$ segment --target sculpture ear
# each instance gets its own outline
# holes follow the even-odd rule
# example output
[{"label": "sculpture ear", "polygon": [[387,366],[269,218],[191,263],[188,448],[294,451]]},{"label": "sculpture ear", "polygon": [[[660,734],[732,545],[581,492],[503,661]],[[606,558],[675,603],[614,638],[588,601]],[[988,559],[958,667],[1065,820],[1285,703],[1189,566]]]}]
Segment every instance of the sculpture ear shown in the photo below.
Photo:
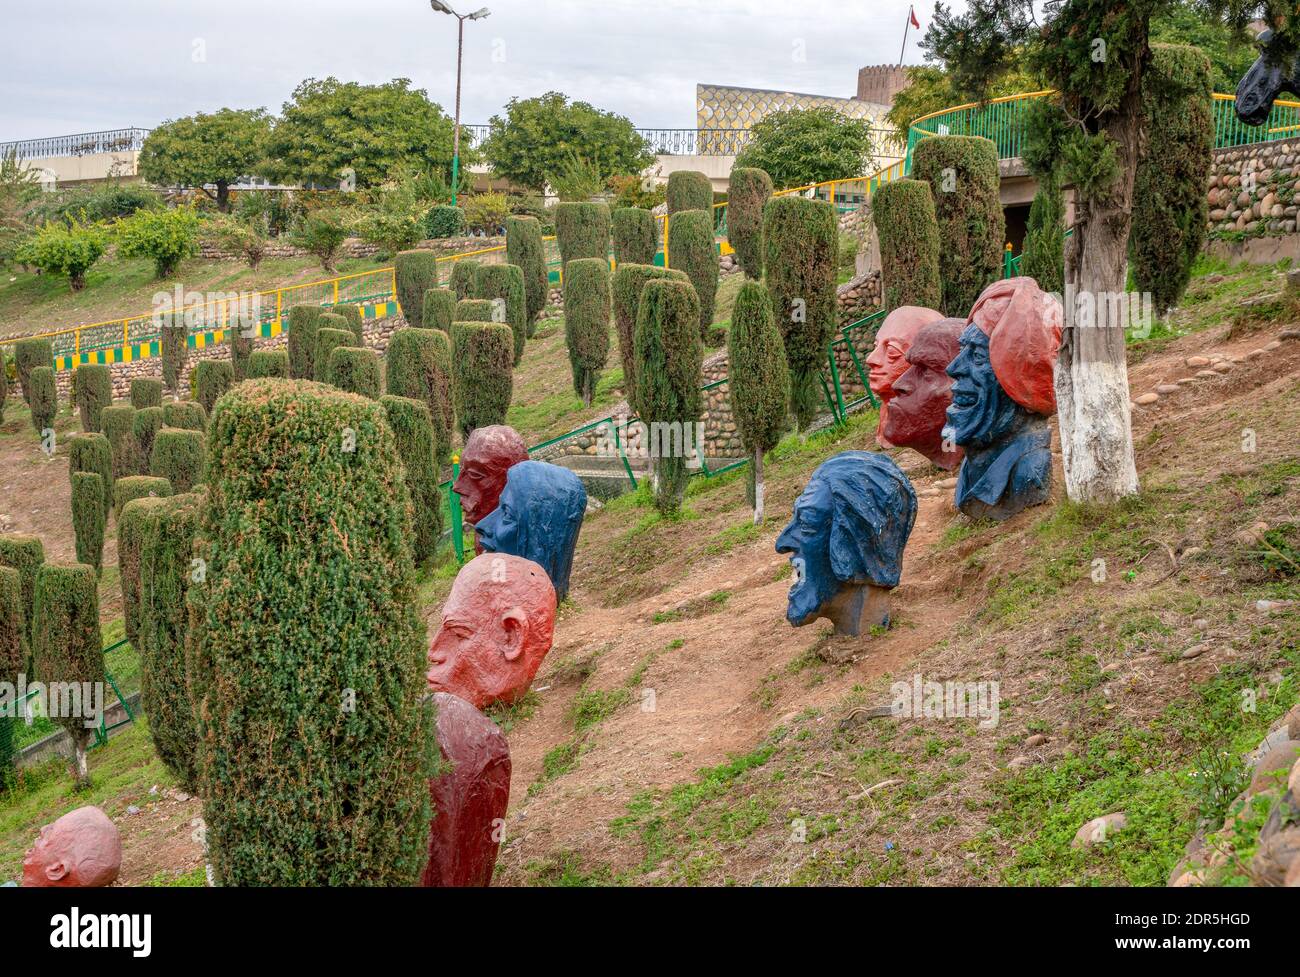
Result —
[{"label": "sculpture ear", "polygon": [[56,861],[48,866],[45,871],[46,876],[49,881],[54,882],[62,880],[68,873],[68,869],[63,861]]},{"label": "sculpture ear", "polygon": [[527,615],[522,609],[515,607],[505,612],[502,619],[505,641],[505,645],[503,649],[503,657],[510,662],[518,660],[522,654],[524,640],[527,628]]}]

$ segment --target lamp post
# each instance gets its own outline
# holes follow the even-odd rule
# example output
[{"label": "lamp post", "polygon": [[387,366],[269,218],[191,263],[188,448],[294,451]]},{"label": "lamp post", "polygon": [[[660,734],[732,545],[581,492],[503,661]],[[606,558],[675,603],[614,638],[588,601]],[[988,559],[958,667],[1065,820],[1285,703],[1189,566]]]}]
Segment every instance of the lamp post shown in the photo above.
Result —
[{"label": "lamp post", "polygon": [[488,8],[482,8],[472,13],[464,15],[458,14],[446,3],[441,0],[430,0],[432,11],[448,14],[458,19],[458,47],[455,116],[452,175],[452,205],[456,206],[457,198],[460,166],[459,155],[460,129],[461,77],[463,54],[464,21],[484,19],[491,14]]}]

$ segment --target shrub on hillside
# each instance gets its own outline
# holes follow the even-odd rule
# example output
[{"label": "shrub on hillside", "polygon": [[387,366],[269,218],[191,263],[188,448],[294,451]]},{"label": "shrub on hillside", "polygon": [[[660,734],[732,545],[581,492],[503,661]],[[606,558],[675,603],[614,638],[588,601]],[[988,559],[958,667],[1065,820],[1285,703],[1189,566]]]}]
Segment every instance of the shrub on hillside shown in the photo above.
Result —
[{"label": "shrub on hillside", "polygon": [[437,329],[449,334],[451,324],[455,319],[457,300],[455,292],[448,288],[428,289],[424,294],[421,321],[423,327]]},{"label": "shrub on hillside", "polygon": [[609,264],[605,258],[576,259],[568,264],[564,282],[565,338],[572,370],[574,390],[583,400],[584,406],[590,407],[599,378],[608,357],[610,342],[610,321],[612,305]]},{"label": "shrub on hillside", "polygon": [[873,218],[880,245],[883,295],[883,308],[888,312],[903,306],[918,306],[937,310],[942,302],[939,263],[940,237],[930,185],[924,181],[902,179],[880,186],[873,197]]},{"label": "shrub on hillside", "polygon": [[188,360],[188,348],[187,329],[181,317],[168,317],[163,322],[160,329],[160,339],[163,379],[166,387],[175,393],[179,391],[181,378]]},{"label": "shrub on hillside", "polygon": [[[437,756],[429,716],[424,708],[426,651],[415,600],[410,499],[393,435],[381,406],[313,384],[263,380],[242,385],[222,402],[212,422],[214,465],[199,527],[206,582],[190,584],[187,670],[198,726],[197,770],[214,872],[221,885],[413,886],[428,858],[428,778]],[[266,811],[312,811],[306,818],[267,818]],[[357,433],[351,445],[339,436],[346,428]]]},{"label": "shrub on hillside", "polygon": [[129,405],[106,406],[101,413],[101,429],[109,443],[112,456],[112,468],[114,480],[139,473],[141,465],[140,451],[134,434],[135,409]]},{"label": "shrub on hillside", "polygon": [[386,354],[386,378],[388,394],[396,397],[412,399],[424,403],[429,411],[435,439],[435,457],[440,466],[450,462],[452,433],[455,429],[451,376],[452,372],[450,339],[445,332],[427,329],[399,329],[391,336]]},{"label": "shrub on hillside", "polygon": [[18,246],[14,253],[15,260],[23,264],[32,265],[48,275],[67,276],[72,291],[79,291],[86,286],[86,274],[105,252],[109,242],[108,235],[103,227],[74,220],[69,223],[58,221],[47,222]]},{"label": "shrub on hillside", "polygon": [[746,450],[752,457],[749,485],[755,525],[761,525],[764,517],[763,455],[777,446],[787,427],[789,377],[782,336],[776,322],[768,291],[759,282],[745,282],[737,296],[728,337],[728,391],[736,426]]},{"label": "shrub on hillside", "polygon": [[425,234],[430,239],[442,239],[464,235],[465,230],[465,219],[464,212],[458,207],[447,205],[439,205],[430,209],[425,222]]},{"label": "shrub on hillside", "polygon": [[14,360],[15,368],[24,400],[30,405],[31,401],[30,386],[30,376],[33,369],[44,366],[53,369],[54,363],[52,341],[48,339],[29,339],[18,340],[14,347]]},{"label": "shrub on hillside", "polygon": [[395,438],[398,455],[402,462],[413,506],[412,554],[416,566],[424,566],[435,556],[442,529],[442,498],[439,489],[439,475],[434,427],[428,406],[420,400],[390,395],[380,399]]},{"label": "shrub on hillside", "polygon": [[[21,579],[17,571],[7,567],[0,567],[0,681],[17,687],[19,675],[27,673],[29,629],[23,611]],[[14,756],[13,733],[17,717],[5,714],[5,710],[0,710],[0,791],[12,785]]]},{"label": "shrub on hillside", "polygon": [[8,567],[17,571],[21,581],[23,614],[29,629],[29,649],[31,638],[30,631],[34,624],[34,594],[36,577],[46,558],[42,542],[38,537],[24,534],[0,534],[0,566]]},{"label": "shrub on hillside", "polygon": [[746,278],[757,281],[763,278],[763,216],[765,207],[773,192],[773,181],[766,171],[756,168],[735,168],[731,171],[726,215],[728,238]]},{"label": "shrub on hillside", "polygon": [[423,299],[425,292],[440,285],[436,251],[428,250],[410,250],[398,253],[394,259],[397,298],[403,315],[410,325],[417,327],[422,326]]},{"label": "shrub on hillside", "polygon": [[459,302],[472,298],[476,277],[478,261],[467,259],[463,259],[453,263],[450,276],[450,287]]},{"label": "shrub on hillside", "polygon": [[[98,579],[93,567],[81,564],[71,565],[42,565],[37,575],[34,598],[33,656],[37,673],[46,682],[85,683],[104,683],[103,646],[99,623]],[[79,787],[89,784],[85,755],[94,730],[87,728],[83,715],[54,718],[68,734],[74,746],[73,775]]]},{"label": "shrub on hillside", "polygon": [[93,567],[97,573],[101,572],[106,518],[104,500],[105,491],[103,479],[95,472],[83,471],[72,473],[71,512],[77,561]]},{"label": "shrub on hillside", "polygon": [[102,478],[105,490],[101,500],[101,507],[106,516],[111,507],[113,480],[113,465],[111,448],[107,439],[103,434],[93,433],[84,433],[71,436],[69,440],[69,470],[70,476],[78,472],[88,471],[96,473]]},{"label": "shrub on hillside", "polygon": [[210,415],[216,402],[234,383],[234,372],[232,364],[225,360],[200,360],[194,367],[192,379],[195,400],[202,405],[206,413]]},{"label": "shrub on hillside", "polygon": [[623,264],[618,267],[612,278],[612,305],[623,370],[623,389],[630,404],[635,402],[635,333],[640,301],[644,286],[649,281],[659,279],[671,279],[689,283],[689,277],[682,271],[661,268],[653,265]]},{"label": "shrub on hillside", "polygon": [[85,364],[78,367],[74,373],[73,380],[77,407],[83,432],[93,433],[102,431],[102,410],[112,403],[112,378],[110,368],[102,364]]},{"label": "shrub on hillside", "polygon": [[589,202],[564,202],[555,207],[556,235],[563,267],[570,261],[585,258],[608,258],[611,232],[609,207],[605,204]]},{"label": "shrub on hillside", "polygon": [[672,267],[686,272],[696,290],[700,306],[700,337],[707,342],[712,332],[720,271],[710,212],[705,210],[691,210],[677,213],[669,223],[669,237],[668,254]]},{"label": "shrub on hillside", "polygon": [[478,427],[505,424],[513,388],[513,359],[514,337],[509,325],[487,322],[462,321],[454,323],[452,329],[452,361],[455,365],[453,376],[453,398],[458,426],[465,439]]},{"label": "shrub on hillside", "polygon": [[495,308],[492,302],[485,300],[471,298],[459,301],[455,310],[455,321],[461,321],[466,322],[470,321],[483,322],[504,321],[504,319],[498,320],[495,315]]},{"label": "shrub on hillside", "polygon": [[698,210],[711,212],[713,204],[713,191],[711,182],[705,173],[697,171],[677,171],[669,174],[666,197],[668,213],[671,217],[683,212]]},{"label": "shrub on hillside", "polygon": [[348,235],[348,217],[345,211],[332,208],[318,208],[303,215],[296,224],[290,236],[294,244],[316,257],[325,273],[335,274],[338,255]]},{"label": "shrub on hillside", "polygon": [[523,273],[526,299],[526,337],[531,338],[535,330],[537,319],[546,306],[549,292],[549,283],[545,248],[541,223],[535,216],[511,216],[506,223],[506,259],[508,263],[519,267]]},{"label": "shrub on hillside", "polygon": [[168,480],[175,494],[187,493],[204,481],[206,472],[206,451],[204,434],[198,431],[164,427],[156,435],[151,460],[151,474]]},{"label": "shrub on hillside", "polygon": [[[491,321],[504,322],[510,326],[514,334],[514,366],[521,361],[527,336],[527,312],[524,276],[521,268],[510,264],[481,265],[476,273],[475,292],[477,299],[489,302],[493,307]],[[462,321],[473,321],[473,317],[462,316],[457,316]]]},{"label": "shrub on hillside", "polygon": [[484,192],[475,194],[467,199],[464,205],[465,224],[468,232],[493,237],[501,234],[504,224],[510,213],[509,201],[504,194],[497,192]]},{"label": "shrub on hillside", "polygon": [[979,136],[931,136],[918,143],[913,157],[912,178],[929,182],[939,228],[940,248],[939,260],[942,300],[937,309],[952,317],[966,317],[982,291],[1001,276],[1005,238],[1005,219],[1001,204],[997,146],[990,140]]},{"label": "shrub on hillside", "polygon": [[248,361],[252,353],[257,335],[256,326],[250,322],[247,326],[239,322],[226,329],[227,339],[230,351],[230,360],[234,384],[247,379]]},{"label": "shrub on hillside", "polygon": [[782,332],[790,378],[791,409],[802,431],[816,418],[819,406],[820,370],[826,359],[826,347],[839,321],[836,282],[838,263],[838,219],[834,208],[830,203],[793,196],[771,198],[764,211],[765,275],[777,323]]},{"label": "shrub on hillside", "polygon": [[132,475],[115,480],[113,491],[113,507],[115,519],[120,520],[124,508],[129,502],[142,498],[158,498],[169,497],[173,494],[170,482],[164,478],[146,475]]},{"label": "shrub on hillside", "polygon": [[254,350],[249,359],[247,379],[257,379],[271,377],[288,379],[290,375],[290,365],[287,349],[275,349],[273,350]]},{"label": "shrub on hillside", "polygon": [[53,369],[47,366],[40,366],[31,370],[28,379],[32,425],[37,434],[43,437],[46,430],[52,430],[58,409],[57,387]]},{"label": "shrub on hillside", "polygon": [[195,401],[180,401],[165,404],[163,409],[164,427],[206,432],[208,414],[203,405]]},{"label": "shrub on hillside", "polygon": [[141,257],[153,261],[157,278],[161,279],[172,276],[182,262],[198,253],[200,222],[199,214],[189,206],[167,209],[155,209],[139,210],[130,216],[116,222],[113,229],[118,254],[123,257]]},{"label": "shrub on hillside", "polygon": [[316,333],[316,350],[314,354],[314,360],[317,371],[316,381],[321,382],[327,382],[327,375],[330,362],[330,357],[334,349],[341,346],[357,348],[355,344],[355,339],[351,331],[332,328],[322,327]]},{"label": "shrub on hillside", "polygon": [[288,335],[287,346],[290,363],[291,376],[295,379],[311,379],[315,374],[314,355],[319,318],[326,312],[320,306],[303,305],[296,305],[290,308],[288,318]]},{"label": "shrub on hillside", "polygon": [[165,411],[161,406],[143,408],[135,411],[132,430],[137,453],[137,474],[147,475],[154,439],[158,431],[164,426]]},{"label": "shrub on hillside", "polygon": [[[167,496],[143,497],[127,501],[123,506],[118,517],[117,530],[117,547],[119,574],[122,596],[124,628],[127,639],[138,653],[141,649],[139,627],[141,611],[140,598],[140,555],[145,539],[151,530],[153,517]],[[157,481],[165,483],[165,478]]]},{"label": "shrub on hillside", "polygon": [[341,346],[333,349],[330,355],[327,377],[327,382],[338,389],[376,400],[383,394],[383,383],[381,362],[378,354],[373,350]]},{"label": "shrub on hillside", "polygon": [[138,410],[153,407],[161,407],[163,395],[163,383],[157,379],[140,377],[132,379],[130,385],[130,397],[131,405]]},{"label": "shrub on hillside", "polygon": [[615,260],[618,265],[629,263],[647,265],[653,264],[658,250],[658,231],[654,215],[648,210],[626,207],[612,211],[612,229]]}]

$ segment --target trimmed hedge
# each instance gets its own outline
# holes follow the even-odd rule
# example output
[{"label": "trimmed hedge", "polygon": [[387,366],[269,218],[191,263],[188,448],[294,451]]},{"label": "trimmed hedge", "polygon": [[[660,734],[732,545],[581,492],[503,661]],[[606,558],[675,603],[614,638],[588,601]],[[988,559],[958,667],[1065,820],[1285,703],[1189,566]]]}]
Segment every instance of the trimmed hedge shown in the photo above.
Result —
[{"label": "trimmed hedge", "polygon": [[[103,643],[99,622],[98,578],[93,568],[87,565],[47,565],[40,569],[36,580],[34,601],[33,656],[37,673],[43,682],[104,683]],[[85,768],[85,752],[93,733],[82,716],[63,716],[51,720],[64,728],[73,741],[77,754],[73,764],[73,773],[80,786],[89,781]]]},{"label": "trimmed hedge", "polygon": [[133,420],[133,433],[138,462],[137,473],[143,476],[147,476],[154,440],[158,431],[164,426],[165,410],[161,407],[148,407],[136,411]]},{"label": "trimmed hedge", "polygon": [[326,317],[322,317],[322,327],[316,332],[316,350],[314,354],[314,361],[317,372],[316,381],[321,382],[326,382],[331,355],[334,349],[340,347],[347,347],[358,348],[355,344],[355,338],[350,330],[324,327]]},{"label": "trimmed hedge", "polygon": [[383,394],[383,382],[381,362],[378,354],[373,350],[344,346],[334,347],[330,355],[327,378],[328,383],[340,390],[358,394],[376,401]]},{"label": "trimmed hedge", "polygon": [[195,401],[179,401],[165,404],[163,409],[164,415],[164,427],[192,430],[201,432],[206,431],[208,415],[208,411],[199,403]]},{"label": "trimmed hedge", "polygon": [[436,251],[423,249],[398,252],[394,258],[397,298],[403,315],[410,326],[419,327],[423,326],[423,304],[425,292],[440,285]]},{"label": "trimmed hedge", "polygon": [[116,479],[113,490],[113,507],[115,519],[120,522],[124,508],[129,502],[142,498],[165,498],[173,495],[171,484],[167,479],[155,476],[141,475],[134,475]]},{"label": "trimmed hedge", "polygon": [[462,301],[473,297],[473,293],[477,268],[479,262],[471,259],[463,259],[453,263],[449,283],[458,301]]},{"label": "trimmed hedge", "polygon": [[933,307],[950,317],[966,317],[984,289],[1002,276],[1003,253],[1006,236],[1005,218],[1001,203],[997,146],[985,137],[947,135],[928,137],[917,144],[913,157],[912,178],[930,183],[939,229],[940,246],[939,265],[942,294],[941,305]]},{"label": "trimmed hedge", "polygon": [[696,290],[700,306],[700,331],[702,339],[707,341],[712,331],[720,272],[717,252],[714,238],[711,212],[704,210],[691,210],[677,213],[669,223],[669,259],[672,267],[686,272]]},{"label": "trimmed hedge", "polygon": [[[29,631],[34,625],[34,595],[36,578],[40,568],[45,563],[45,553],[41,540],[36,536],[21,534],[2,534],[0,538],[0,565],[15,569],[20,575],[22,586],[22,603],[24,618],[28,623]],[[31,638],[29,634],[29,647]]]},{"label": "trimmed hedge", "polygon": [[235,382],[233,365],[229,361],[219,360],[200,360],[194,367],[192,379],[195,400],[202,405],[207,415],[211,414],[216,402]]},{"label": "trimmed hedge", "polygon": [[763,284],[750,281],[742,286],[737,296],[728,337],[728,388],[734,419],[743,444],[752,457],[749,480],[750,500],[755,510],[755,524],[761,523],[763,516],[763,455],[777,446],[787,428],[789,376],[782,337],[773,313],[770,296]]},{"label": "trimmed hedge", "polygon": [[152,530],[152,522],[157,511],[165,502],[165,496],[137,498],[126,502],[121,510],[117,527],[117,540],[118,562],[123,605],[124,630],[127,638],[138,653],[141,649],[139,630],[141,613],[140,596],[140,556],[145,539]]},{"label": "trimmed hedge", "polygon": [[249,360],[247,379],[257,379],[270,377],[288,379],[290,375],[290,363],[287,349],[274,349],[272,350],[254,350]]},{"label": "trimmed hedge", "polygon": [[386,354],[386,373],[387,391],[392,396],[416,400],[425,404],[429,411],[435,439],[435,457],[440,465],[450,463],[452,434],[455,428],[452,388],[451,344],[448,335],[439,330],[409,328],[396,330],[390,339]]},{"label": "trimmed hedge", "polygon": [[82,471],[72,473],[71,512],[77,561],[93,567],[98,574],[102,571],[104,534],[106,519],[104,501],[105,492],[103,479],[96,472]]},{"label": "trimmed hedge", "polygon": [[205,435],[198,431],[165,427],[156,436],[152,452],[150,469],[153,476],[167,479],[176,495],[186,493],[204,481],[206,472],[206,458]]},{"label": "trimmed hedge", "polygon": [[[316,384],[263,380],[245,383],[222,401],[212,421],[213,470],[198,532],[207,569],[203,583],[190,583],[187,669],[198,729],[197,768],[214,873],[221,886],[414,886],[427,860],[430,775],[438,760],[429,710],[424,709],[426,656],[424,630],[418,614],[411,551],[412,509],[396,444],[382,406]],[[348,428],[357,435],[350,445],[339,434]]]},{"label": "trimmed hedge", "polygon": [[610,245],[611,227],[610,210],[606,204],[595,202],[562,202],[555,207],[556,236],[561,256],[562,267],[566,267],[569,261],[586,258],[608,258]]},{"label": "trimmed hedge", "polygon": [[140,451],[134,434],[135,408],[128,405],[118,405],[104,408],[101,414],[101,428],[109,442],[112,459],[112,471],[114,480],[127,476],[138,474],[141,467]]},{"label": "trimmed hedge", "polygon": [[630,404],[634,402],[636,378],[636,364],[634,351],[636,326],[640,301],[644,286],[649,280],[670,279],[689,283],[689,278],[684,272],[650,265],[624,264],[618,267],[612,278],[612,305],[623,370],[623,389]]},{"label": "trimmed hedge", "polygon": [[101,507],[105,516],[110,511],[113,485],[113,463],[111,447],[107,439],[103,434],[93,433],[74,434],[69,440],[69,471],[70,477],[78,472],[95,472],[103,479],[104,493],[101,499]]},{"label": "trimmed hedge", "polygon": [[773,192],[773,182],[767,172],[758,168],[739,167],[732,170],[730,177],[727,207],[727,228],[729,242],[735,251],[739,264],[747,278],[757,281],[762,279],[764,266],[763,231],[764,209]]},{"label": "trimmed hedge", "polygon": [[31,402],[31,392],[30,377],[33,370],[40,367],[47,367],[53,372],[54,362],[52,341],[48,339],[35,339],[29,338],[18,340],[14,346],[14,358],[15,368],[24,399],[30,406]]},{"label": "trimmed hedge", "polygon": [[826,358],[826,347],[838,323],[837,277],[839,224],[837,214],[832,204],[792,195],[770,199],[764,210],[764,231],[766,279],[774,313],[783,338],[790,377],[791,409],[801,430],[806,429],[818,414],[821,394],[819,375]]},{"label": "trimmed hedge", "polygon": [[138,558],[139,573],[138,652],[141,665],[141,702],[158,756],[186,790],[198,789],[195,762],[197,725],[187,686],[185,647],[188,628],[186,597],[192,578],[192,561],[203,496],[197,492],[166,499],[150,509]]},{"label": "trimmed hedge", "polygon": [[612,231],[615,260],[618,265],[626,263],[653,265],[658,249],[658,232],[654,216],[649,210],[633,207],[615,209],[612,214]]},{"label": "trimmed hedge", "polygon": [[88,433],[102,433],[102,411],[112,404],[112,378],[109,366],[101,364],[85,364],[75,369],[72,380],[75,393],[75,399],[83,432]]},{"label": "trimmed hedge", "polygon": [[162,325],[160,332],[160,340],[163,380],[166,387],[174,392],[179,392],[181,379],[189,358],[187,331],[183,321],[177,323],[174,318],[169,317]]},{"label": "trimmed hedge", "polygon": [[599,372],[603,370],[609,354],[612,301],[608,260],[602,258],[576,259],[568,264],[564,282],[565,338],[572,370],[574,388],[586,407],[590,407],[599,377]]},{"label": "trimmed hedge", "polygon": [[504,424],[513,392],[513,332],[508,325],[486,322],[455,322],[452,327],[453,397],[457,422],[462,435],[466,438],[478,427]]},{"label": "trimmed hedge", "polygon": [[130,401],[132,406],[138,410],[154,407],[161,407],[164,389],[163,382],[154,378],[132,378],[130,385]]},{"label": "trimmed hedge", "polygon": [[[510,326],[514,334],[514,365],[518,366],[522,358],[527,336],[527,312],[524,276],[521,268],[510,264],[481,265],[476,275],[475,292],[477,299],[487,301],[493,305],[492,321],[504,321]],[[473,321],[473,316],[457,315],[461,321]],[[503,303],[503,307],[496,304]]]},{"label": "trimmed hedge", "polygon": [[232,368],[233,382],[238,384],[247,378],[248,362],[253,351],[256,337],[255,324],[250,324],[247,336],[242,323],[235,323],[226,329],[228,343],[230,350],[230,363]]},{"label": "trimmed hedge", "polygon": [[[872,210],[881,252],[883,308],[888,312],[903,306],[918,306],[937,310],[943,302],[940,275],[940,236],[930,184],[917,180],[901,179],[880,186],[873,197]],[[960,317],[969,315],[969,307]]]},{"label": "trimmed hedge", "polygon": [[365,346],[364,319],[361,306],[350,304],[342,304],[337,306],[333,306],[330,313],[343,318],[354,335],[357,346]]},{"label": "trimmed hedge", "polygon": [[[2,347],[0,349],[0,424],[3,424],[4,414],[4,410],[8,396],[8,391],[9,383],[7,369],[7,357]],[[4,768],[0,768],[1,773]]]},{"label": "trimmed hedge", "polygon": [[474,298],[457,301],[454,321],[461,322],[475,321],[482,322],[490,322],[497,321],[494,317],[494,306],[490,301]]},{"label": "trimmed hedge", "polygon": [[388,395],[379,399],[387,415],[388,423],[394,434],[399,457],[402,461],[413,507],[412,555],[416,566],[423,566],[435,556],[442,531],[442,502],[434,425],[427,405],[418,399]]},{"label": "trimmed hedge", "polygon": [[52,430],[58,409],[57,387],[53,369],[49,367],[34,367],[29,373],[28,380],[32,425],[39,436],[47,429]]},{"label": "trimmed hedge", "polygon": [[295,305],[289,309],[288,320],[288,336],[287,343],[291,376],[296,379],[311,379],[315,373],[314,356],[318,320],[325,310],[316,305]]},{"label": "trimmed hedge", "polygon": [[549,281],[543,231],[540,223],[535,216],[509,216],[506,222],[506,262],[520,268],[524,277],[526,304],[526,338],[532,338],[538,318],[547,305],[549,293]]},{"label": "trimmed hedge", "polygon": [[430,209],[425,220],[425,231],[430,239],[440,239],[458,236],[465,232],[465,218],[463,208],[447,205],[438,205]]},{"label": "trimmed hedge", "polygon": [[682,212],[702,210],[710,214],[714,202],[712,184],[705,173],[697,171],[677,171],[669,175],[666,191],[667,209],[670,217]]},{"label": "trimmed hedge", "polygon": [[[660,279],[647,282],[642,292],[635,337],[637,392],[633,405],[642,423],[649,424],[683,424],[682,445],[694,441],[684,433],[700,420],[703,405],[701,392],[702,346],[699,330],[699,302],[693,286],[679,281]],[[679,509],[687,487],[688,475],[685,457],[669,456],[651,460],[655,470],[655,506],[661,513],[672,513]]]},{"label": "trimmed hedge", "polygon": [[[27,671],[28,659],[28,627],[23,608],[21,579],[17,571],[7,567],[0,567],[0,681],[17,685],[19,675]],[[10,716],[0,716],[0,788],[6,788],[12,783],[14,759],[13,734],[17,718]]]},{"label": "trimmed hedge", "polygon": [[455,320],[455,310],[458,302],[455,292],[448,288],[434,288],[426,291],[424,295],[421,322],[423,328],[437,329],[445,333],[449,332],[451,323]]}]

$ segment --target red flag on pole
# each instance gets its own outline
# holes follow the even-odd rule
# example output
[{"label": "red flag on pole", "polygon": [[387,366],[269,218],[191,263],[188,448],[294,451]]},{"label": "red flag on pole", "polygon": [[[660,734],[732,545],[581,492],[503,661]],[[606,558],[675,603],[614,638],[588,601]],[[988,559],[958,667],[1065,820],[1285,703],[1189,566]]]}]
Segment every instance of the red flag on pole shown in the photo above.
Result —
[{"label": "red flag on pole", "polygon": [[915,15],[914,7],[909,7],[909,11],[910,23],[913,28],[919,29],[921,25]]}]

